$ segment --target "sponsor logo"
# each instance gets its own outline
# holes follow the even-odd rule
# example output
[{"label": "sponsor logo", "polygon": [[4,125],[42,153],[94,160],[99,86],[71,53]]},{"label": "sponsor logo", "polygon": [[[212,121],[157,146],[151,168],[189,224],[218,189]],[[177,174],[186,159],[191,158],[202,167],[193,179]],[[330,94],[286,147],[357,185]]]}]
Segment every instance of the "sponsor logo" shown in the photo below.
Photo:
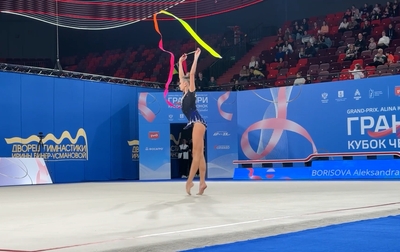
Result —
[{"label": "sponsor logo", "polygon": [[371,89],[369,89],[369,98],[371,99],[375,99],[373,98],[378,97],[384,94],[383,93],[382,91],[378,91]]},{"label": "sponsor logo", "polygon": [[321,94],[322,99],[321,102],[323,103],[327,103],[328,101],[328,93],[325,92]]},{"label": "sponsor logo", "polygon": [[40,133],[37,135],[32,135],[26,138],[17,137],[5,138],[6,143],[12,146],[11,157],[16,158],[42,158],[47,161],[67,161],[88,160],[88,144],[86,132],[83,128],[77,129],[77,132],[74,138],[69,131],[64,131],[58,139],[54,134],[50,133],[46,135]]},{"label": "sponsor logo", "polygon": [[160,135],[159,136],[159,132],[149,132],[148,135],[149,138],[152,139],[158,139]]},{"label": "sponsor logo", "polygon": [[336,98],[336,101],[341,102],[341,101],[345,101],[346,100],[344,91],[343,90],[339,90],[341,91],[338,91],[338,98]]},{"label": "sponsor logo", "polygon": [[354,98],[356,100],[357,100],[361,99],[361,95],[359,90],[358,89],[355,91]]},{"label": "sponsor logo", "polygon": [[145,150],[148,151],[161,151],[165,148],[161,147],[146,147]]},{"label": "sponsor logo", "polygon": [[229,150],[230,149],[230,145],[216,145],[215,144],[214,149],[219,150]]},{"label": "sponsor logo", "polygon": [[186,118],[185,117],[184,114],[180,114],[179,118],[182,119]]},{"label": "sponsor logo", "polygon": [[132,160],[138,160],[139,158],[139,141],[137,140],[131,140],[133,141],[128,141],[128,145],[132,147]]},{"label": "sponsor logo", "polygon": [[395,89],[395,94],[396,96],[400,96],[400,86],[396,86]]},{"label": "sponsor logo", "polygon": [[275,174],[275,170],[271,168],[272,169],[268,169],[266,172],[266,177],[267,179],[271,179],[274,178]]},{"label": "sponsor logo", "polygon": [[218,131],[214,133],[213,136],[224,136],[225,137],[230,136],[230,133],[226,131]]}]

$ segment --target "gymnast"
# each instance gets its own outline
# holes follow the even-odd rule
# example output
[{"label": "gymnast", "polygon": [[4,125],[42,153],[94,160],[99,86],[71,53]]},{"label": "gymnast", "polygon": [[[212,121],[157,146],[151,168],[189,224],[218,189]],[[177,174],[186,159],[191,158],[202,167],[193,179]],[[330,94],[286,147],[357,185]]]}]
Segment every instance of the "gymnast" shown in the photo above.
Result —
[{"label": "gymnast", "polygon": [[204,153],[204,138],[207,125],[205,121],[198,112],[196,105],[195,82],[195,77],[198,59],[202,50],[198,47],[194,54],[194,60],[190,72],[189,77],[184,74],[182,64],[187,58],[187,54],[182,55],[179,60],[179,78],[180,80],[179,87],[183,94],[181,105],[182,111],[188,120],[189,121],[184,129],[188,129],[189,127],[193,127],[192,136],[193,147],[192,152],[192,161],[188,178],[186,184],[186,192],[191,196],[191,189],[194,185],[193,180],[198,170],[200,174],[200,178],[199,191],[197,195],[202,195],[207,187],[205,180],[206,169],[206,165]]}]

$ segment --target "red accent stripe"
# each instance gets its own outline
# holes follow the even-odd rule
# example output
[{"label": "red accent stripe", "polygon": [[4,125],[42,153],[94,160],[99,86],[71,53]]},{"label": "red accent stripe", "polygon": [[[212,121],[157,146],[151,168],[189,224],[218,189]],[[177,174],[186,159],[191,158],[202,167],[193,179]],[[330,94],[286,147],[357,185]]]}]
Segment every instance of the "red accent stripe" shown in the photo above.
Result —
[{"label": "red accent stripe", "polygon": [[263,160],[235,160],[234,159],[233,164],[250,164],[269,163],[296,163],[307,162],[316,157],[324,157],[345,156],[372,156],[377,155],[375,156],[389,155],[400,156],[400,152],[355,152],[353,153],[322,153],[312,154],[307,157],[303,159],[285,159]]}]

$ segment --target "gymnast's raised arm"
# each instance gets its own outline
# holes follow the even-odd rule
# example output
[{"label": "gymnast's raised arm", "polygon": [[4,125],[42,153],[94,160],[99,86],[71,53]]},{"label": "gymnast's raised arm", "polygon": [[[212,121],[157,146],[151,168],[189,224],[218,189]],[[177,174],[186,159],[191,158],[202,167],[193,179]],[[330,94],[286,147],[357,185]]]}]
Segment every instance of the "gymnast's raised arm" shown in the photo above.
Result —
[{"label": "gymnast's raised arm", "polygon": [[184,62],[187,58],[187,56],[188,55],[184,54],[180,57],[178,65],[179,78],[181,82],[184,79],[185,75],[185,74],[183,70],[183,64],[182,66],[183,60]]},{"label": "gymnast's raised arm", "polygon": [[195,83],[195,77],[197,65],[197,62],[201,52],[201,49],[199,48],[197,48],[196,52],[195,50],[194,60],[191,67],[190,74],[190,81],[189,90],[190,92],[194,92],[196,88]]}]

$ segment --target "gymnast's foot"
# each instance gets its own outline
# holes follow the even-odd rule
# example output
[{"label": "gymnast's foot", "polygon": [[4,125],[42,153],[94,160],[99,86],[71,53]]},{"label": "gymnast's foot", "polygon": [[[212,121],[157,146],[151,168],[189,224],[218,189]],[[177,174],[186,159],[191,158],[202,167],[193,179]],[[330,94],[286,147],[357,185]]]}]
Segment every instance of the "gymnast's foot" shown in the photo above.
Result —
[{"label": "gymnast's foot", "polygon": [[187,181],[186,186],[186,191],[188,195],[191,195],[191,192],[190,191],[193,186],[194,186],[193,182],[191,182]]},{"label": "gymnast's foot", "polygon": [[203,195],[204,192],[207,187],[206,183],[202,183],[201,185],[200,183],[199,190],[199,191],[197,195]]}]

